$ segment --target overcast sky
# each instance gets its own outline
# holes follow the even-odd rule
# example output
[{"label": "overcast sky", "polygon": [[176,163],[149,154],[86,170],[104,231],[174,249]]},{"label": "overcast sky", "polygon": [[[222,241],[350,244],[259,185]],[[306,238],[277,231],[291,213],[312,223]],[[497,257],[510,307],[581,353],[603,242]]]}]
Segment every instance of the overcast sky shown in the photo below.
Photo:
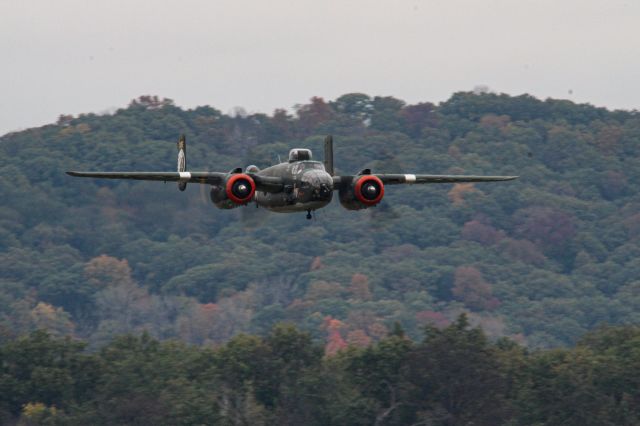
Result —
[{"label": "overcast sky", "polygon": [[303,0],[205,0],[201,1],[75,0],[0,0],[0,133],[54,122],[59,115],[109,111],[127,105],[130,100],[146,93],[172,99],[182,108],[209,104],[227,113],[238,105],[250,112],[271,112],[276,108],[290,108],[318,95],[330,100],[349,92],[394,96],[410,103],[444,101],[454,92],[485,85],[497,92],[563,98],[613,108],[640,109],[640,1],[604,0]]}]

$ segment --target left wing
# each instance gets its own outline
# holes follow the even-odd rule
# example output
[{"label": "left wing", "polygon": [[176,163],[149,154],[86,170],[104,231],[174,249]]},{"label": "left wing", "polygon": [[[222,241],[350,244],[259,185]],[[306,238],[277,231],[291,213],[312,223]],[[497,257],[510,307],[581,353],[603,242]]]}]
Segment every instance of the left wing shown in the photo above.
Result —
[{"label": "left wing", "polygon": [[[88,172],[70,171],[66,172],[69,176],[109,179],[126,179],[171,182],[179,182],[178,186],[181,191],[185,190],[187,183],[194,183],[215,185],[217,186],[224,185],[232,174],[243,171],[239,168],[229,173],[213,172],[192,172],[186,171],[186,136],[182,134],[177,144],[178,152],[177,172]],[[276,193],[282,191],[284,187],[284,182],[282,178],[269,176],[264,176],[254,173],[244,173],[254,180],[257,191]]]},{"label": "left wing", "polygon": [[67,174],[71,176],[110,179],[130,179],[139,180],[162,181],[166,182],[169,181],[186,182],[201,183],[216,185],[224,181],[226,173],[210,172],[86,172],[68,171]]},{"label": "left wing", "polygon": [[[184,183],[190,182],[195,183],[215,185],[223,185],[230,174],[218,172],[86,172],[68,171],[67,174],[71,176],[110,179],[129,179],[138,180],[161,181],[167,182],[174,181]],[[262,176],[251,173],[247,173],[255,182],[257,191],[269,192],[273,193],[282,191],[284,183],[280,177]]]}]

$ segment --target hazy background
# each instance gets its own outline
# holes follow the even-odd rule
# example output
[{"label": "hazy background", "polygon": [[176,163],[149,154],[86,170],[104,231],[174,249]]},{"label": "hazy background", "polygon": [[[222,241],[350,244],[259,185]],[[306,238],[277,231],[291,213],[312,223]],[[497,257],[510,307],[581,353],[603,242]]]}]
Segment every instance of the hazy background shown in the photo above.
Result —
[{"label": "hazy background", "polygon": [[529,93],[539,97],[565,98],[613,108],[637,109],[640,90],[640,2],[610,0],[524,1],[504,0],[284,1],[226,1],[24,1],[0,0],[0,134],[57,120],[58,115],[108,111],[125,105],[138,95],[151,94],[174,99],[181,107],[209,104],[226,112],[239,105],[250,111],[272,112],[275,107],[290,108],[316,95],[331,99],[345,93],[358,91],[373,95],[391,95],[409,102],[445,100],[454,92],[484,85],[495,91],[512,94]]}]

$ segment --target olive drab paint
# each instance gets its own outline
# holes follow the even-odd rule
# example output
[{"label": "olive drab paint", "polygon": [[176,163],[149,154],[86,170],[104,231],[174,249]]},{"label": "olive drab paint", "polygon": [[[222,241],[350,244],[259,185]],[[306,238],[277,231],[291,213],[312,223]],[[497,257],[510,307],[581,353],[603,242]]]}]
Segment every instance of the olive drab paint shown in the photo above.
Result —
[{"label": "olive drab paint", "polygon": [[354,175],[335,175],[333,151],[333,139],[331,134],[324,139],[324,157],[322,162],[313,160],[311,149],[295,148],[291,150],[287,161],[262,169],[254,165],[247,166],[244,171],[238,167],[229,172],[195,172],[187,171],[186,149],[186,136],[182,135],[177,144],[178,149],[177,172],[84,172],[70,171],[66,173],[72,176],[113,179],[127,179],[161,181],[176,181],[180,191],[185,191],[188,182],[211,185],[211,200],[220,209],[230,209],[251,204],[276,212],[307,212],[307,218],[311,219],[311,212],[324,207],[332,201],[334,191],[338,190],[340,203],[348,210],[357,210],[372,207],[378,204],[383,198],[386,185],[409,184],[481,182],[516,180],[517,176],[434,175],[422,174],[378,174],[365,169]]}]

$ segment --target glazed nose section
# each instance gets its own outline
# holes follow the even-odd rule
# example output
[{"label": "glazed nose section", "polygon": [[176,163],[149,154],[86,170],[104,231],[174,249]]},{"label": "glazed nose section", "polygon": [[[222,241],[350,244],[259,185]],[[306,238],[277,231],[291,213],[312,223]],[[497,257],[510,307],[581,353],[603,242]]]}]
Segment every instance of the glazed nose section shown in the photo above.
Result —
[{"label": "glazed nose section", "polygon": [[333,194],[333,178],[326,172],[319,170],[312,170],[304,173],[302,180],[310,185],[312,189],[312,200],[317,201],[330,201]]},{"label": "glazed nose section", "polygon": [[324,201],[330,201],[332,197],[333,191],[330,185],[332,184],[322,183],[321,183],[319,188],[315,189],[313,195],[314,193],[314,197],[315,200]]}]

